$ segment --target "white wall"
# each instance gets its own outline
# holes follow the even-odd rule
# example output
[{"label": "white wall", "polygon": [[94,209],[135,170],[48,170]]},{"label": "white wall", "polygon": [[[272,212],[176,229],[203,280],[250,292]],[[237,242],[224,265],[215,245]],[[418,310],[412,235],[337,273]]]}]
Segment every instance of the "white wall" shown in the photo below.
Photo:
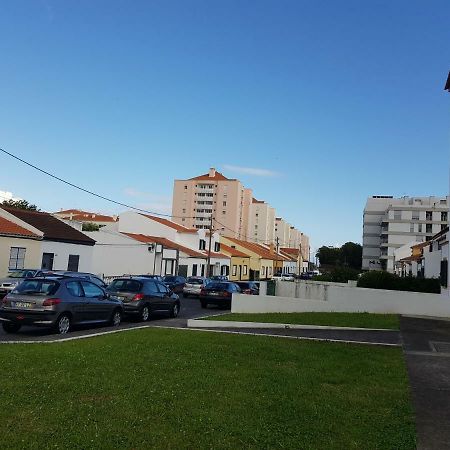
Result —
[{"label": "white wall", "polygon": [[[126,274],[131,274],[135,275],[142,274],[153,274],[155,253],[147,251],[149,246],[116,232],[101,228],[98,232],[86,232],[84,233],[97,242],[93,249],[92,268],[92,272],[96,274],[100,274],[108,277],[113,276],[120,276]],[[159,274],[160,263],[156,263],[155,273]]]},{"label": "white wall", "polygon": [[233,294],[231,312],[236,313],[294,312],[358,312],[404,314],[443,317],[450,317],[450,303],[448,295],[370,289],[353,287],[339,286],[332,284],[310,282],[301,287],[305,291],[302,298],[298,298],[262,295],[258,296],[250,296],[239,294]]},{"label": "white wall", "polygon": [[93,246],[46,241],[42,241],[41,254],[40,256],[41,262],[43,253],[54,253],[53,270],[68,270],[68,263],[69,255],[79,255],[79,262],[78,271],[83,272],[92,272],[92,266]]}]

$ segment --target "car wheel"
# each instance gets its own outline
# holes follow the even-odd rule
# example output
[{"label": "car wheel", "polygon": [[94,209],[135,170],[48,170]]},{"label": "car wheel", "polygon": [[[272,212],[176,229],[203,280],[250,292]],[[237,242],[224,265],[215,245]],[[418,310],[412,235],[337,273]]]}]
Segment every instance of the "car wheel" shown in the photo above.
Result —
[{"label": "car wheel", "polygon": [[64,313],[57,319],[55,326],[56,332],[59,334],[66,334],[70,331],[71,325],[71,321],[70,316]]},{"label": "car wheel", "polygon": [[144,305],[141,311],[141,321],[146,321],[148,320],[150,315],[150,311],[148,305]]},{"label": "car wheel", "polygon": [[110,322],[111,325],[117,327],[121,324],[122,318],[122,313],[120,309],[116,309],[113,313]]},{"label": "car wheel", "polygon": [[6,322],[2,323],[3,330],[7,333],[15,333],[19,331],[21,327],[21,324],[16,323],[12,322]]},{"label": "car wheel", "polygon": [[170,312],[170,316],[173,318],[176,318],[178,316],[180,309],[180,305],[177,303],[175,303],[172,308]]},{"label": "car wheel", "polygon": [[201,303],[201,308],[206,309],[208,304],[206,301],[202,300]]}]

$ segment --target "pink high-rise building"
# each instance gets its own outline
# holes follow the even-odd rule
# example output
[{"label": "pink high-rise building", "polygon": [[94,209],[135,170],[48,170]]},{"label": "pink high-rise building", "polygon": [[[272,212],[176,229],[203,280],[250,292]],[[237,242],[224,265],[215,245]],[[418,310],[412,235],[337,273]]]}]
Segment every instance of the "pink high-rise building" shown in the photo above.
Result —
[{"label": "pink high-rise building", "polygon": [[175,180],[174,185],[172,209],[172,221],[189,228],[204,229],[209,228],[211,215],[213,219],[212,227],[222,234],[241,239],[247,239],[248,224],[252,197],[252,190],[244,187],[238,179],[229,179],[212,167],[208,173],[186,180]]}]

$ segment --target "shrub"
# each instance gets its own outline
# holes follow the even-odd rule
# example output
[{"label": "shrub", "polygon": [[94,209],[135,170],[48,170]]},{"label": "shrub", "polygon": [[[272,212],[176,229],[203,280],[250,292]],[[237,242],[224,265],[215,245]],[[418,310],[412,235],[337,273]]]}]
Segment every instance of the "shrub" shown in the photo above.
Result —
[{"label": "shrub", "polygon": [[359,287],[363,287],[375,289],[381,289],[407,291],[430,293],[439,293],[441,292],[439,279],[431,278],[402,277],[383,271],[370,271],[363,274],[359,279],[357,285]]},{"label": "shrub", "polygon": [[315,281],[342,282],[343,284],[349,280],[357,280],[359,271],[346,267],[336,267],[329,272],[321,275],[314,276],[312,279]]}]

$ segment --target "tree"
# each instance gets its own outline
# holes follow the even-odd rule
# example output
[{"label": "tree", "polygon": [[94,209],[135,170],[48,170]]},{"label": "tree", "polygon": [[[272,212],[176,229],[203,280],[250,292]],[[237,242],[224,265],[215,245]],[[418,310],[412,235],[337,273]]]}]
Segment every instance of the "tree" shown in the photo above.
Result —
[{"label": "tree", "polygon": [[318,249],[316,256],[319,260],[321,265],[335,265],[339,262],[340,254],[340,249],[335,247],[327,246],[323,246]]},{"label": "tree", "polygon": [[11,200],[4,200],[1,204],[1,206],[11,207],[14,208],[33,211],[39,211],[39,210],[36,205],[32,204],[25,200],[15,200],[9,199]]},{"label": "tree", "polygon": [[82,231],[98,231],[100,227],[99,225],[91,222],[87,222],[82,224]]},{"label": "tree", "polygon": [[352,242],[346,242],[340,249],[340,261],[342,265],[350,267],[358,270],[361,269],[362,263],[362,245]]}]

